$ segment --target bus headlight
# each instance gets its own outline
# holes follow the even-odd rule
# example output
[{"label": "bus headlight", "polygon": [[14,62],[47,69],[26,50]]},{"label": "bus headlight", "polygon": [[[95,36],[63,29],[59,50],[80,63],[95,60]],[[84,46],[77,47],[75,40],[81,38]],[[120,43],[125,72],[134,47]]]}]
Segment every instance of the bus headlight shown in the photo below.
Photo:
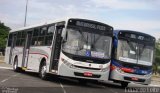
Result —
[{"label": "bus headlight", "polygon": [[101,69],[102,72],[104,72],[110,69],[108,68],[111,66],[107,66],[107,67]]},{"label": "bus headlight", "polygon": [[143,76],[148,77],[152,76],[152,71],[151,73],[149,73]]},{"label": "bus headlight", "polygon": [[123,71],[119,68],[118,67],[116,68],[118,72],[123,73],[125,72]]},{"label": "bus headlight", "polygon": [[61,58],[61,59],[63,63],[71,68],[73,68],[73,64],[72,64],[63,58]]}]

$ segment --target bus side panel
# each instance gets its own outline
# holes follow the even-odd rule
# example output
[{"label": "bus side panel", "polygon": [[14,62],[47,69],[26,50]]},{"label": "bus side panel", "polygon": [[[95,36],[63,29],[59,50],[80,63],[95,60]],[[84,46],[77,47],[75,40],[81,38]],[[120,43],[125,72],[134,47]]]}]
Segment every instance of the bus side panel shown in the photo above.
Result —
[{"label": "bus side panel", "polygon": [[7,62],[5,63],[9,64],[9,59],[10,51],[11,47],[6,47],[5,51],[5,55],[4,62]]},{"label": "bus side panel", "polygon": [[51,52],[49,47],[45,46],[40,47],[40,46],[36,47],[30,47],[29,54],[28,63],[28,67],[27,68],[37,72],[39,71],[40,62],[41,62],[43,58],[45,58],[47,66],[47,72],[49,68],[49,62],[50,64],[49,60]]},{"label": "bus side panel", "polygon": [[15,47],[15,56],[19,57],[18,58],[18,67],[22,67],[22,63],[23,53],[23,47]]}]

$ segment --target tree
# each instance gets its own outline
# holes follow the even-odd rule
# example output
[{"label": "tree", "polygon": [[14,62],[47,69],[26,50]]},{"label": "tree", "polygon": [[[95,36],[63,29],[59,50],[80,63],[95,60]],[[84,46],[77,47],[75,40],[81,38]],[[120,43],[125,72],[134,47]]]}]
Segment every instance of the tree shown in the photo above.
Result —
[{"label": "tree", "polygon": [[4,51],[6,44],[6,39],[7,39],[10,28],[4,25],[4,23],[1,23],[1,20],[0,23],[0,52],[4,52]]},{"label": "tree", "polygon": [[160,37],[157,41],[157,42],[160,46]]},{"label": "tree", "polygon": [[153,65],[153,69],[155,74],[160,71],[158,71],[158,66],[160,66],[160,38],[159,38],[156,43],[155,48],[155,61]]}]

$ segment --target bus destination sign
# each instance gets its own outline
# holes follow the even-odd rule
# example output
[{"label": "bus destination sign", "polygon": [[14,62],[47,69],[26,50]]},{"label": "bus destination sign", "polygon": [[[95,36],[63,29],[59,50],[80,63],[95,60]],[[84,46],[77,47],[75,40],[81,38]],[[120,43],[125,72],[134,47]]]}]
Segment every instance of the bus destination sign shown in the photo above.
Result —
[{"label": "bus destination sign", "polygon": [[112,27],[109,26],[98,22],[93,21],[92,23],[92,21],[84,20],[80,20],[70,19],[68,24],[74,26],[78,26],[82,27],[89,28],[97,30],[105,31],[108,30],[112,30]]},{"label": "bus destination sign", "polygon": [[143,41],[155,41],[153,40],[155,39],[150,36],[144,35],[140,34],[142,35],[139,34],[127,32],[120,32],[119,36],[122,37],[134,39],[137,39]]},{"label": "bus destination sign", "polygon": [[76,21],[76,25],[79,26],[90,28],[100,30],[106,30],[106,27],[104,26],[91,23],[84,22],[80,21]]}]

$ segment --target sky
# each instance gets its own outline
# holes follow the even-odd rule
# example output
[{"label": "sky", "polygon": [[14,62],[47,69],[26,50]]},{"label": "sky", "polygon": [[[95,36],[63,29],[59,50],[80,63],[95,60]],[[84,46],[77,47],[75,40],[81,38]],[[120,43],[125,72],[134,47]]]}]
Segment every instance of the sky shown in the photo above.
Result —
[{"label": "sky", "polygon": [[[114,29],[134,30],[137,31],[146,33],[151,35],[157,38],[160,38],[160,0],[29,0],[28,4],[27,25],[27,26],[44,22],[51,20],[64,19],[62,18],[71,17],[82,18],[94,20],[98,21],[103,22],[114,27]],[[3,22],[12,29],[16,29],[24,26],[24,22],[25,10],[26,0],[0,0],[0,21]]]}]

